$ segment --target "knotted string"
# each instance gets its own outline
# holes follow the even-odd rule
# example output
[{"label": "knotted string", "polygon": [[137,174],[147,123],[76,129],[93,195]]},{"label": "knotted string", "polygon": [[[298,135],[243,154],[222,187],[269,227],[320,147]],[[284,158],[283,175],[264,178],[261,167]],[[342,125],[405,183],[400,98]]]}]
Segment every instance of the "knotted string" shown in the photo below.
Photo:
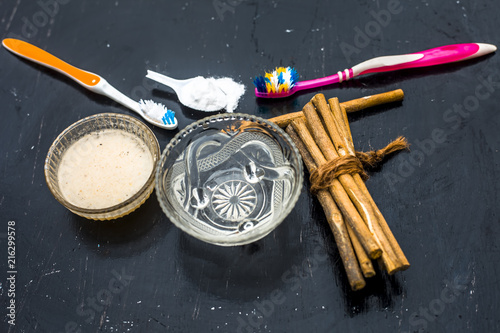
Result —
[{"label": "knotted string", "polygon": [[376,151],[362,152],[355,151],[356,156],[341,156],[329,161],[312,171],[310,175],[311,188],[311,192],[315,193],[320,190],[326,189],[331,186],[334,180],[335,179],[344,174],[354,174],[358,173],[365,182],[369,177],[364,168],[373,168],[383,161],[386,156],[403,149],[408,149],[409,145],[404,137],[398,137],[397,139],[391,142],[385,147]]}]

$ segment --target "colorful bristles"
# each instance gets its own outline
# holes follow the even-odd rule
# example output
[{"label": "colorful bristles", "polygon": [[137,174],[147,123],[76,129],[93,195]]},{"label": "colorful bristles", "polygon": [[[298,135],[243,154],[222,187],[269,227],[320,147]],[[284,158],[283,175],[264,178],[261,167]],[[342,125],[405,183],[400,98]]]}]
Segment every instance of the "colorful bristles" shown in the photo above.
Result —
[{"label": "colorful bristles", "polygon": [[277,67],[274,71],[270,72],[266,72],[265,76],[259,76],[255,78],[253,82],[258,92],[267,93],[278,93],[287,92],[294,87],[298,80],[298,73],[294,68],[290,67]]}]

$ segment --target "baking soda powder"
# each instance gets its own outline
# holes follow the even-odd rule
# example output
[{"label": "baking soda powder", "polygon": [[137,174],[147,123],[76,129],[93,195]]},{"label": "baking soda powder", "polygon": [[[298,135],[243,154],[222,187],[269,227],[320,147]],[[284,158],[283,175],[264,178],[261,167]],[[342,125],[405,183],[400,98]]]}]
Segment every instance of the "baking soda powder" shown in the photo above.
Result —
[{"label": "baking soda powder", "polygon": [[238,83],[227,77],[219,78],[206,78],[199,76],[192,79],[194,80],[184,87],[181,98],[186,106],[197,110],[209,112],[214,111],[218,111],[224,109],[228,112],[233,112],[238,105],[239,100],[245,91],[244,85]]}]

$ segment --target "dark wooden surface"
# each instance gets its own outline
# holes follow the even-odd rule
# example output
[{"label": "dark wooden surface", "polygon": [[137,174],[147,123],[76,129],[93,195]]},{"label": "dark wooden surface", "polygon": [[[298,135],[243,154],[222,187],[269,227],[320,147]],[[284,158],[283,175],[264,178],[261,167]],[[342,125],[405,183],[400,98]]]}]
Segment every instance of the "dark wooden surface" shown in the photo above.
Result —
[{"label": "dark wooden surface", "polygon": [[[268,118],[300,109],[318,91],[342,101],[400,88],[406,92],[404,103],[380,107],[350,116],[355,144],[359,150],[381,147],[401,134],[412,144],[412,152],[401,152],[372,173],[367,185],[412,265],[409,270],[390,276],[378,273],[362,292],[351,292],[320,205],[309,193],[307,180],[296,208],[274,232],[252,245],[230,248],[208,245],[183,233],[164,216],[154,196],[130,216],[111,222],[92,222],[71,214],[52,197],[44,181],[43,166],[48,147],[63,129],[85,116],[103,112],[134,113],[101,96],[92,94],[65,77],[0,50],[0,100],[2,107],[0,127],[0,204],[1,332],[419,332],[499,332],[499,264],[500,116],[500,62],[498,54],[471,61],[431,68],[373,75],[277,101],[256,101],[251,79],[278,65],[294,65],[303,79],[321,78],[375,56],[416,52],[441,45],[468,42],[500,43],[498,17],[500,2],[491,0],[465,1],[249,1],[146,1],[6,0],[0,2],[0,28],[2,37],[18,36],[80,67],[99,74],[132,98],[152,98],[176,111],[181,128],[209,114],[182,107],[170,89],[153,84],[143,77],[148,68],[176,77],[229,76],[248,87],[236,111]],[[9,302],[7,235],[9,220],[16,224],[15,326],[8,324]],[[177,132],[153,128],[162,149]]]}]

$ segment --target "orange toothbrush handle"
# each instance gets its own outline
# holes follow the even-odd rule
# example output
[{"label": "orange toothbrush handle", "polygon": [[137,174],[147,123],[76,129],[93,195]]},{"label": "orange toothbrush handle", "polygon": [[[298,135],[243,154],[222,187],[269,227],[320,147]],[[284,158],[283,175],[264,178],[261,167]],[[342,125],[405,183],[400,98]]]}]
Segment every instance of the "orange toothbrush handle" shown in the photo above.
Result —
[{"label": "orange toothbrush handle", "polygon": [[98,84],[101,79],[98,75],[79,69],[67,63],[47,52],[29,43],[19,40],[11,38],[7,38],[2,41],[3,46],[15,54],[22,57],[65,74],[79,83],[88,87],[92,87]]}]

